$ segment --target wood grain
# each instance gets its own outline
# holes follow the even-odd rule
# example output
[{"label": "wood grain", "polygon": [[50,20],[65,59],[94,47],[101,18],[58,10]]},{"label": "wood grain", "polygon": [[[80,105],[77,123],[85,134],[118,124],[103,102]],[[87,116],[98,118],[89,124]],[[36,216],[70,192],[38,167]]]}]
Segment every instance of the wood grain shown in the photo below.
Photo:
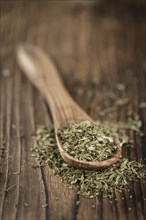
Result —
[{"label": "wood grain", "polygon": [[[54,220],[91,220],[144,220],[146,217],[146,204],[144,200],[146,197],[146,189],[144,181],[132,182],[130,192],[124,191],[120,194],[116,193],[114,199],[111,201],[100,194],[98,198],[94,199],[88,199],[77,195],[78,189],[69,190],[64,183],[62,183],[58,177],[54,176],[49,167],[40,168],[35,160],[31,155],[31,147],[34,142],[33,136],[36,129],[39,125],[52,123],[48,107],[42,97],[24,76],[16,65],[15,54],[15,48],[18,43],[27,42],[36,44],[42,48],[51,55],[61,73],[62,78],[71,95],[88,114],[95,119],[119,123],[127,121],[127,112],[131,110],[135,113],[139,114],[143,123],[142,131],[146,133],[146,109],[142,109],[138,108],[138,104],[146,100],[146,95],[146,26],[145,22],[146,18],[144,3],[131,3],[107,4],[104,2],[81,3],[80,1],[43,1],[39,2],[35,1],[0,1],[0,49],[1,62],[0,71],[0,146],[5,148],[4,157],[0,162],[0,219],[5,220],[13,220],[17,219],[24,220],[43,220],[47,219]],[[101,117],[100,112],[105,107],[106,95],[105,90],[116,92],[115,87],[116,83],[122,83],[126,85],[127,94],[130,100],[129,104],[117,109],[111,113]],[[131,132],[129,134],[134,141],[134,148],[124,148],[124,155],[145,163],[146,153],[146,136],[141,137]],[[7,78],[2,74],[5,69],[9,69],[12,75]],[[79,206],[75,206],[78,199],[80,202]],[[110,101],[110,107],[114,103]]]}]

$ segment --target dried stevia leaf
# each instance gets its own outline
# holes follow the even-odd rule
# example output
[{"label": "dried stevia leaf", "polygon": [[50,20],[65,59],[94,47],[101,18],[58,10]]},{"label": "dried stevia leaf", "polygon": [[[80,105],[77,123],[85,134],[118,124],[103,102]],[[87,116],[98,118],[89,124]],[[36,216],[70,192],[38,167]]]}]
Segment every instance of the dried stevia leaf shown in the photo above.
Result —
[{"label": "dried stevia leaf", "polygon": [[133,117],[135,118],[130,117],[129,116],[128,121],[125,127],[128,129],[138,133],[139,135],[143,135],[141,131],[142,123],[142,122],[139,118],[138,116]]},{"label": "dried stevia leaf", "polygon": [[[112,198],[115,190],[121,192],[121,190],[128,188],[131,181],[136,179],[145,178],[146,172],[142,164],[135,161],[130,161],[126,158],[122,158],[116,163],[106,169],[94,171],[77,169],[65,163],[61,157],[59,152],[55,138],[55,132],[53,127],[47,126],[41,128],[37,130],[36,135],[36,144],[33,148],[33,152],[38,160],[43,165],[47,163],[52,169],[54,174],[60,177],[62,181],[64,181],[69,188],[71,188],[74,186],[78,186],[79,190],[78,193],[89,198],[93,198],[99,195],[99,192],[103,192],[103,195]],[[118,133],[118,129],[114,126],[104,125],[100,125],[98,122],[98,125],[103,132],[107,135],[113,138],[117,138],[122,141],[124,137],[123,133]],[[72,125],[75,130],[80,125]],[[88,123],[88,127],[90,127],[90,123]],[[102,141],[103,137],[99,140]],[[93,128],[90,128],[91,132]],[[84,121],[84,126],[86,123]],[[127,139],[127,144],[129,141]],[[92,137],[93,139],[96,137]]]},{"label": "dried stevia leaf", "polygon": [[113,156],[116,150],[113,138],[104,129],[100,127],[95,124],[93,124],[88,121],[85,121],[77,124],[73,123],[71,124],[67,127],[61,130],[59,130],[59,136],[63,146],[64,150],[72,156],[80,160],[95,161],[100,161],[105,160],[112,156]]},{"label": "dried stevia leaf", "polygon": [[146,108],[146,102],[142,102],[139,104],[139,108],[144,109],[142,108]]}]

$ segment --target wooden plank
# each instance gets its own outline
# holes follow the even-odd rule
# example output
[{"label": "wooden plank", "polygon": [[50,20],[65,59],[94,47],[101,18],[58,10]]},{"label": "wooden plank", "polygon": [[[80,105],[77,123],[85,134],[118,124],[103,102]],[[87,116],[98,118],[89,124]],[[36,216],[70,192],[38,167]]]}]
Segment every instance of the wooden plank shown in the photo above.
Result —
[{"label": "wooden plank", "polygon": [[[134,16],[131,12],[131,16],[129,20],[126,14],[123,15],[124,18],[121,24],[121,16],[117,16],[117,19],[112,22],[117,22],[116,27],[112,27],[116,30],[107,30],[107,37],[102,40],[107,40],[106,44],[107,45],[106,53],[105,57],[106,61],[104,64],[103,78],[106,79],[110,89],[114,91],[116,83],[121,82],[129,86],[128,91],[128,97],[130,97],[130,106],[128,104],[128,109],[132,104],[132,102],[138,102],[136,95],[139,94],[136,90],[135,80],[133,76],[135,72],[131,67],[131,63],[133,66],[133,60],[137,60],[135,56],[136,51],[138,50],[139,46],[138,41],[143,42],[143,36],[145,35],[145,26],[140,26],[144,28],[142,28],[141,32],[144,32],[141,36],[142,39],[140,40],[137,38],[133,40],[136,36],[136,32],[138,32],[139,27],[136,27],[132,21],[132,17],[134,20]],[[116,201],[113,205],[115,206],[115,210],[117,210],[117,215],[115,219],[131,219],[135,218],[139,219],[143,219],[145,213],[142,199],[140,203],[140,200],[136,198],[138,194],[138,188],[141,192],[140,186],[140,182],[136,187],[134,184],[134,189],[124,195],[123,194],[123,199],[126,195],[126,201],[123,202],[118,194],[115,196]],[[117,124],[120,121],[125,121],[127,112],[127,107],[123,107],[125,108],[116,111],[112,113],[110,118],[105,116],[104,120],[110,120],[112,121],[117,119]],[[131,148],[129,157],[132,159],[142,159],[135,154]],[[144,76],[143,71],[141,67],[138,71],[142,71],[141,73],[137,73],[138,75],[136,81],[138,84],[139,78],[139,74]],[[140,151],[141,147],[140,143],[135,145],[139,146],[136,151],[139,151],[139,156],[141,155]],[[124,33],[130,33],[130,36],[123,39]],[[93,107],[97,103],[97,99],[95,95],[95,99],[93,102]],[[125,56],[129,56],[129,63],[127,64],[128,59],[125,60]],[[135,51],[129,53],[129,50],[133,49],[135,48]],[[142,48],[141,53],[144,58],[144,52]],[[145,94],[145,89],[140,91]],[[138,44],[136,49],[134,44]],[[128,74],[128,71],[132,73],[133,71],[133,74]],[[145,125],[145,120],[143,117],[143,122]],[[129,32],[129,26],[132,27]],[[130,199],[130,195],[134,196]],[[144,83],[141,83],[143,88]],[[141,59],[139,62],[143,62]],[[97,94],[100,92],[97,90]],[[134,110],[135,113],[138,110]],[[135,138],[139,140],[139,137]],[[134,206],[135,208],[130,209]],[[105,51],[103,48],[102,46],[103,51]],[[102,93],[101,96],[102,101]],[[139,202],[141,205],[139,206]],[[123,209],[125,210],[123,213]],[[116,43],[117,40],[117,45]],[[101,107],[102,109],[102,104]],[[141,197],[142,198],[142,194]]]},{"label": "wooden plank", "polygon": [[[145,52],[146,46],[145,42],[146,36],[145,16],[144,4],[122,4],[118,5],[110,4],[86,4],[61,1],[51,2],[44,1],[40,2],[35,1],[31,1],[27,3],[25,1],[5,2],[1,1],[1,28],[0,32],[1,38],[1,72],[8,67],[12,73],[12,77],[6,78],[0,73],[0,146],[5,146],[5,157],[0,164],[0,219],[5,220],[23,219],[27,220],[34,219],[70,220],[74,219],[113,220],[144,220],[146,216],[146,205],[144,201],[146,197],[146,192],[145,183],[141,181],[132,184],[132,189],[128,192],[116,193],[112,201],[103,197],[101,193],[96,199],[90,199],[77,195],[77,189],[70,190],[54,175],[48,166],[32,168],[38,165],[36,161],[31,155],[32,154],[30,149],[33,144],[33,135],[37,126],[52,123],[47,106],[44,100],[41,96],[21,73],[17,66],[15,59],[15,47],[20,42],[29,42],[40,46],[51,55],[54,60],[69,91],[77,102],[95,119],[99,119],[103,121],[113,121],[117,123],[125,122],[127,119],[127,112],[130,110],[139,114],[143,124],[142,131],[146,132],[146,110],[139,109],[137,105],[146,99],[145,76],[145,62],[146,56]],[[104,88],[106,87],[111,91],[115,91],[115,85],[120,82],[127,85],[127,91],[130,103],[122,108],[119,108],[104,118],[100,116],[100,110],[104,108],[105,97]],[[135,148],[125,149],[123,153],[131,159],[136,159],[145,163],[146,152],[145,147],[145,136],[141,138],[135,134],[129,133],[134,142]],[[75,206],[78,199],[80,202],[79,206]],[[112,101],[108,104],[112,105]]]}]

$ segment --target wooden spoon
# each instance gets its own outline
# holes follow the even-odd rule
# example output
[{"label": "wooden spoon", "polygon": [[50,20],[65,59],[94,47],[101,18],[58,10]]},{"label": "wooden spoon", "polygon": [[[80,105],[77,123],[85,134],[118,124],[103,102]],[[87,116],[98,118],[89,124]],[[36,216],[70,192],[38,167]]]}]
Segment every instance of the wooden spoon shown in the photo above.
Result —
[{"label": "wooden spoon", "polygon": [[117,161],[121,156],[121,148],[116,140],[115,143],[117,146],[117,150],[114,156],[106,160],[100,162],[98,161],[89,161],[79,160],[71,156],[64,150],[62,145],[59,140],[57,130],[66,126],[69,122],[73,121],[76,123],[86,120],[93,122],[92,118],[82,110],[80,106],[75,102],[69,94],[64,86],[62,81],[55,66],[51,60],[40,48],[29,45],[24,45],[17,47],[17,59],[19,64],[23,71],[30,80],[36,86],[46,99],[46,100],[49,105],[53,119],[55,130],[56,139],[59,151],[62,157],[65,162],[78,168],[90,169],[94,169],[105,168],[111,165]]}]

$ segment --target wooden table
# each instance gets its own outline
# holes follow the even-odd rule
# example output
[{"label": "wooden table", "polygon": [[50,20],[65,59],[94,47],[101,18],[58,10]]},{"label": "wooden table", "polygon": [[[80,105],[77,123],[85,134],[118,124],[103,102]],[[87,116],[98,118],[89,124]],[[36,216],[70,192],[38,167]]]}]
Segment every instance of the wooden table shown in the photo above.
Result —
[{"label": "wooden table", "polygon": [[[119,123],[127,121],[127,112],[131,111],[135,114],[138,114],[143,123],[141,131],[146,132],[146,110],[138,107],[139,103],[143,102],[146,97],[146,22],[146,6],[144,2],[118,3],[111,3],[91,1],[0,1],[1,16],[0,25],[0,53],[1,57],[0,82],[0,146],[3,150],[4,157],[0,163],[0,219],[5,220],[84,220],[142,220],[146,219],[146,204],[143,199],[146,198],[146,189],[143,181],[133,182],[129,192],[126,191],[121,194],[117,193],[111,203],[108,198],[104,198],[101,193],[97,199],[89,199],[77,195],[77,189],[71,190],[54,175],[48,166],[36,168],[37,162],[31,155],[31,147],[33,144],[33,135],[38,125],[52,124],[48,107],[42,97],[21,72],[17,65],[15,57],[15,49],[17,44],[22,42],[27,42],[38,45],[51,55],[55,62],[58,68],[66,86],[73,97],[94,119]],[[134,141],[134,148],[124,148],[123,156],[127,156],[131,159],[135,159],[144,163],[146,155],[146,136],[140,137],[136,133],[128,132]],[[126,105],[115,109],[109,114],[101,115],[101,111],[107,106],[113,106],[112,100],[107,98],[109,92],[117,93],[116,86],[119,83],[126,85],[126,89],[130,102]],[[78,199],[80,202],[79,206],[75,206]]]}]

